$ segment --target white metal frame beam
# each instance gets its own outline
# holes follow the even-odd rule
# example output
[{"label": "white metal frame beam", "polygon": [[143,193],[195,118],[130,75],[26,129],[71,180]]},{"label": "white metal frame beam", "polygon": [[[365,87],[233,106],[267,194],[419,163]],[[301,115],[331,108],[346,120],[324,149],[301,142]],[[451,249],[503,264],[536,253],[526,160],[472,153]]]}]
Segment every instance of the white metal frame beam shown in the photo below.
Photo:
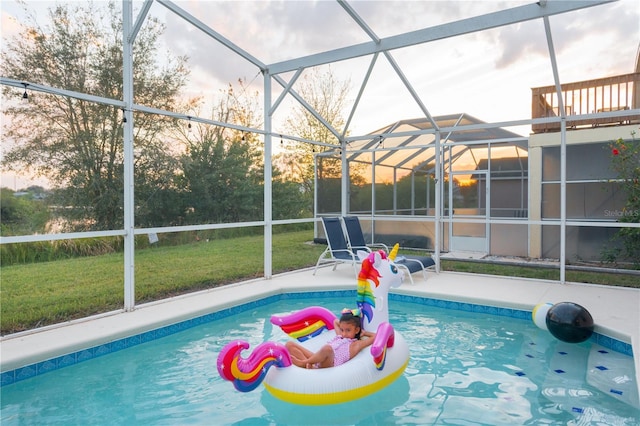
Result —
[{"label": "white metal frame beam", "polygon": [[201,21],[181,8],[171,1],[167,0],[155,0],[174,13],[193,25],[234,52],[256,66],[262,71],[266,70],[266,65],[261,61],[250,54],[217,32],[212,29]]},{"label": "white metal frame beam", "polygon": [[612,2],[616,0],[575,0],[571,1],[552,1],[543,6],[536,3],[517,7],[435,26],[384,38],[377,41],[368,42],[271,64],[267,66],[271,74],[278,74],[298,69],[331,63],[429,42],[527,21],[595,6]]},{"label": "white metal frame beam", "polygon": [[379,54],[375,53],[372,58],[370,64],[361,84],[359,91],[356,97],[347,120],[344,127],[342,135],[343,140],[346,136],[351,122],[359,104],[365,89],[367,85],[376,63]]}]

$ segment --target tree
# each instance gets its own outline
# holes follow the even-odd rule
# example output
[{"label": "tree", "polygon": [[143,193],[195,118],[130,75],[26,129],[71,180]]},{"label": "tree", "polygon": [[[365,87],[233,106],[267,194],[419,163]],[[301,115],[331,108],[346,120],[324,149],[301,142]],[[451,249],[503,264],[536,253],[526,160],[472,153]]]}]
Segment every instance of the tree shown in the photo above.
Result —
[{"label": "tree", "polygon": [[[263,202],[263,162],[258,140],[255,135],[228,128],[199,123],[189,123],[187,129],[179,128],[178,137],[185,145],[185,152],[181,157],[181,186],[184,190],[184,205],[187,212],[186,223],[218,223],[254,220],[262,216]],[[221,122],[238,124],[247,127],[258,127],[260,118],[257,109],[258,102],[257,93],[246,96],[238,96],[231,83],[226,91],[221,91],[221,97],[211,112],[211,119]],[[245,82],[239,79],[240,94],[246,94]],[[196,109],[200,106],[196,103],[192,107]]]},{"label": "tree", "polygon": [[[256,220],[263,216],[264,200],[264,159],[262,155],[262,144],[257,135],[233,129],[199,123],[189,123],[187,127],[178,127],[175,135],[186,147],[180,161],[181,167],[179,187],[183,188],[183,203],[187,223],[224,223]],[[249,93],[244,80],[240,79],[238,91],[230,84],[226,90],[220,92],[220,98],[210,114],[212,120],[254,128],[260,127],[262,118],[259,111],[260,102],[257,92]],[[298,185],[283,180],[278,170],[273,170],[272,183],[273,198],[279,201],[273,203],[273,217],[277,219],[296,218],[303,214],[302,199]],[[199,116],[200,102],[193,101],[191,112]]]},{"label": "tree", "polygon": [[[338,81],[330,69],[322,74],[318,69],[314,69],[311,74],[306,75],[301,85],[296,88],[297,93],[335,129],[341,132],[346,124],[342,114],[345,108],[350,81]],[[314,176],[314,154],[328,150],[324,146],[304,144],[298,146],[296,150],[281,154],[278,158],[278,165],[289,181],[299,182],[307,203],[308,212],[313,212]],[[339,148],[339,142],[336,137],[305,108],[300,104],[287,120],[285,125],[288,132],[292,134],[308,140],[335,144]],[[339,163],[328,161],[323,164],[323,178],[338,178],[342,175]]]},{"label": "tree", "polygon": [[[63,208],[58,211],[74,230],[113,229],[123,226],[123,147],[122,112],[115,107],[62,96],[42,93],[30,93],[28,105],[7,105],[2,112],[11,118],[5,136],[16,143],[4,156],[3,166],[13,171],[29,167],[50,180],[56,189],[53,199]],[[2,54],[2,75],[19,80],[115,99],[123,99],[123,61],[121,16],[112,1],[105,7],[96,7],[93,2],[59,4],[49,10],[50,23],[43,27],[39,26],[33,14],[26,10],[28,16],[23,33],[8,42]],[[176,110],[179,92],[187,77],[186,58],[167,55],[162,67],[156,66],[157,40],[165,28],[154,19],[149,17],[134,44],[134,94],[136,103],[166,110]],[[134,142],[136,151],[135,168],[136,204],[145,204],[161,182],[167,181],[158,171],[175,169],[176,163],[158,137],[173,123],[168,119],[155,115],[136,113]]]},{"label": "tree", "polygon": [[0,215],[1,219],[0,226],[0,235],[6,236],[37,233],[43,233],[50,216],[47,206],[43,200],[34,198],[34,195],[42,194],[42,192],[23,192],[22,196],[18,197],[15,192],[7,188],[0,188]]}]

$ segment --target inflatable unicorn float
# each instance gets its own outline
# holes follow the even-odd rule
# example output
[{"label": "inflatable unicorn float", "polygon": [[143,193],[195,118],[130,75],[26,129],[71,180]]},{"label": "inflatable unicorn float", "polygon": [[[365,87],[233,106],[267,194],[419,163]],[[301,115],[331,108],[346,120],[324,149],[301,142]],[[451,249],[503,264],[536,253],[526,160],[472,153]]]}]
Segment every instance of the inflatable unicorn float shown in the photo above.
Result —
[{"label": "inflatable unicorn float", "polygon": [[[279,399],[292,403],[304,405],[320,405],[341,403],[361,398],[383,389],[403,374],[409,360],[409,350],[406,341],[389,323],[388,312],[388,294],[391,287],[399,287],[404,278],[404,273],[393,264],[399,248],[397,244],[388,255],[382,250],[369,253],[363,251],[357,252],[362,263],[357,282],[357,305],[360,310],[363,330],[377,333],[369,350],[363,350],[346,363],[331,368],[313,369],[300,368],[292,364],[289,353],[283,344],[269,341],[258,345],[246,359],[241,356],[241,352],[250,346],[248,342],[241,340],[232,341],[223,348],[218,357],[217,368],[221,377],[232,382],[237,390],[244,392],[252,391],[262,383],[269,393]],[[271,316],[271,323],[280,327],[283,331],[314,353],[335,336],[333,329],[336,315],[324,307],[312,306],[285,316]]]}]

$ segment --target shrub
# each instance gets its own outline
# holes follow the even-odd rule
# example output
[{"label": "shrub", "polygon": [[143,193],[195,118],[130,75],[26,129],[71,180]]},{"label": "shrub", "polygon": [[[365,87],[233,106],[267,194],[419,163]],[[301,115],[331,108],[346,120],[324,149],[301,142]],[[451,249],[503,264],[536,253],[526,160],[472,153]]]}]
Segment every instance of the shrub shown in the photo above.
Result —
[{"label": "shrub", "polygon": [[[618,175],[617,181],[625,192],[627,199],[618,221],[628,223],[640,223],[640,142],[635,139],[635,132],[631,132],[631,141],[619,138],[610,144],[611,154],[611,166]],[[620,244],[615,249],[607,249],[603,254],[605,261],[614,261],[621,257],[631,259],[636,267],[640,266],[640,228],[623,228],[615,234],[614,241]]]}]

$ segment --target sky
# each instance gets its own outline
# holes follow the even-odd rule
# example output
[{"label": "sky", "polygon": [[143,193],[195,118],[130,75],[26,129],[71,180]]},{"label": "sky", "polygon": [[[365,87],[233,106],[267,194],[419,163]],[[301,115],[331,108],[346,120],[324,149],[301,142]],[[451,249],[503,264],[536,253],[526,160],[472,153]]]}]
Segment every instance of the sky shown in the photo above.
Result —
[{"label": "sky", "polygon": [[[554,84],[548,46],[542,20],[535,20],[391,51],[391,55],[431,115],[466,113],[486,122],[498,122],[531,118],[531,88]],[[265,64],[269,64],[370,41],[366,34],[336,1],[182,1],[178,0],[177,5]],[[619,1],[551,17],[550,22],[561,82],[574,82],[634,72],[640,41],[640,4],[635,0]],[[250,91],[263,91],[263,78],[255,66],[229,50],[155,1],[149,13],[165,24],[166,29],[158,48],[163,55],[188,57],[191,74],[184,96],[201,96],[209,104],[213,104],[220,91],[241,78],[249,82]],[[529,1],[474,0],[470,1],[349,1],[350,5],[378,37],[382,38],[533,3]],[[425,116],[386,58],[381,55],[377,60],[349,129],[351,135],[366,134],[399,120]],[[363,57],[319,67],[320,72],[330,70],[338,80],[349,82],[348,107],[343,113],[347,118],[371,62],[371,57]],[[2,0],[0,4],[2,44],[20,32],[19,22],[24,22],[23,12],[14,0]],[[288,97],[272,116],[274,133],[284,132],[284,123],[295,103]],[[56,3],[48,1],[28,1],[27,5],[43,23],[47,9]],[[22,179],[3,175],[2,186],[22,188]],[[279,95],[281,88],[274,83],[273,100]],[[528,128],[509,129],[526,136]],[[143,3],[135,0],[133,9],[138,11]],[[280,75],[288,82],[293,73]]]}]

